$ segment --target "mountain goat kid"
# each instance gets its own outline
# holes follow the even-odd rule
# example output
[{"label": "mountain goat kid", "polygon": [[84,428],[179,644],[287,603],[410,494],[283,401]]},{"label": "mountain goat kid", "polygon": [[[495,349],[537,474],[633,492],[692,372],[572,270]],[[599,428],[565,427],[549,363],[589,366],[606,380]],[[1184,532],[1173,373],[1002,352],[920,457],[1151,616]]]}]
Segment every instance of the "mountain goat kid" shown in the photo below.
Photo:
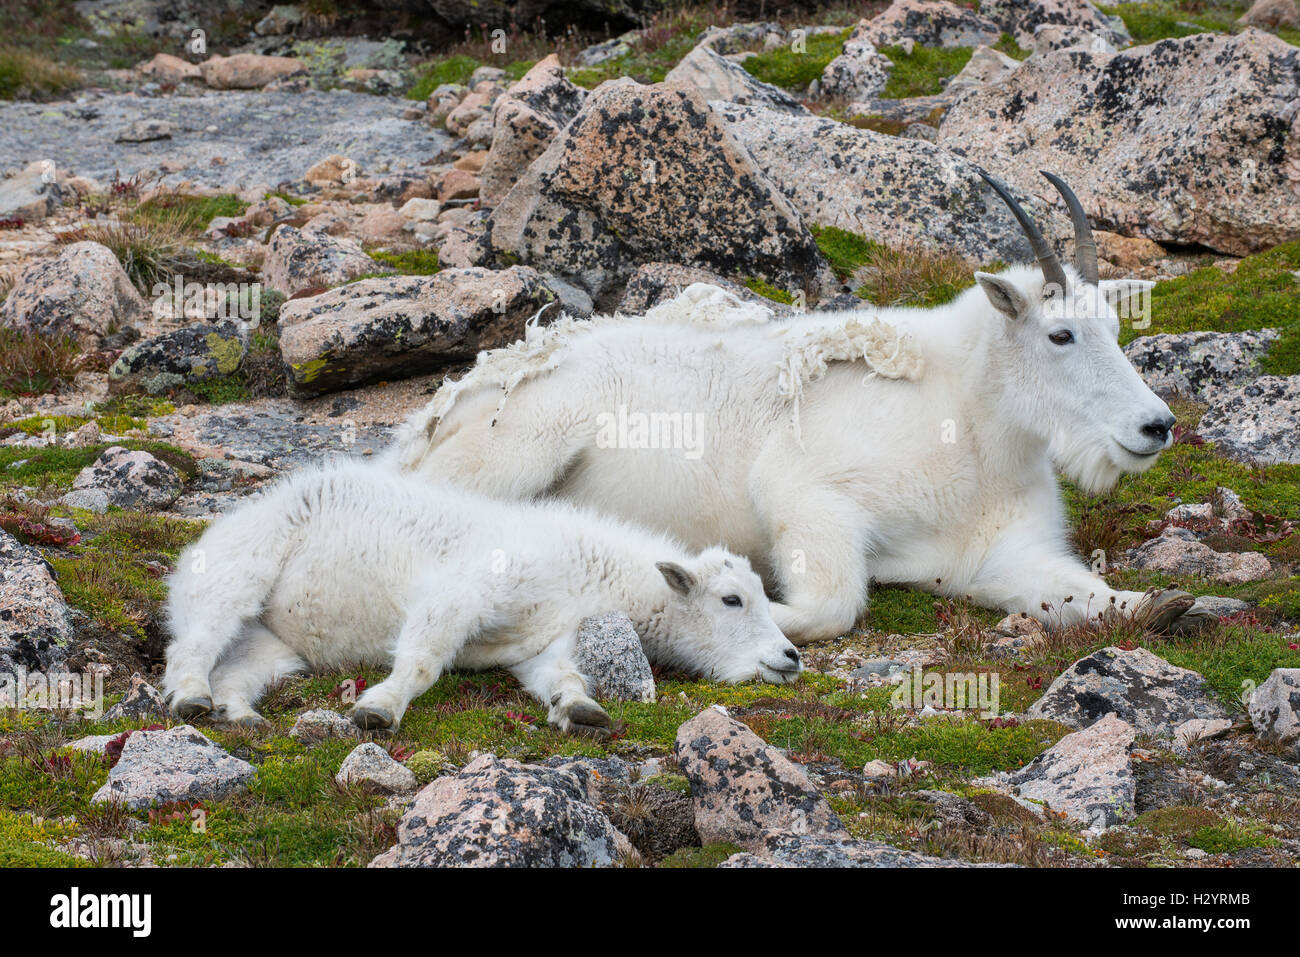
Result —
[{"label": "mountain goat kid", "polygon": [[362,694],[350,716],[362,729],[396,728],[410,702],[448,670],[505,667],[549,709],[549,722],[566,732],[608,733],[610,718],[592,698],[573,662],[578,624],[585,616],[619,610],[629,615],[650,661],[734,683],[758,677],[772,683],[792,682],[803,669],[797,652],[774,623],[760,580],[745,559],[713,547],[694,556],[666,537],[560,504],[507,504],[358,463],[299,472],[260,498],[219,519],[181,555],[171,580],[167,609],[171,631],[164,688],[176,714],[187,719],[213,711],[230,722],[260,723],[253,706],[270,684],[292,672],[354,665],[391,666],[391,676]]},{"label": "mountain goat kid", "polygon": [[[996,273],[975,272],[976,285],[946,305],[930,309],[864,307],[770,322],[768,311],[699,283],[640,319],[560,320],[512,346],[481,354],[475,367],[406,423],[386,459],[396,468],[505,499],[556,497],[674,535],[690,546],[716,542],[748,556],[770,587],[776,621],[796,645],[844,634],[867,607],[869,581],[904,584],[1067,625],[1100,614],[1139,615],[1154,628],[1197,624],[1208,615],[1187,593],[1116,591],[1072,554],[1055,467],[1089,493],[1110,488],[1122,474],[1145,471],[1172,441],[1173,414],[1140,378],[1118,345],[1118,304],[1152,285],[1138,280],[1099,280],[1095,242],[1079,201],[1063,182],[1048,175],[1067,202],[1075,228],[1075,265],[1063,265],[1029,216],[1000,184],[988,179],[1019,221],[1039,262]],[[690,452],[645,434],[656,417],[693,423]]]}]

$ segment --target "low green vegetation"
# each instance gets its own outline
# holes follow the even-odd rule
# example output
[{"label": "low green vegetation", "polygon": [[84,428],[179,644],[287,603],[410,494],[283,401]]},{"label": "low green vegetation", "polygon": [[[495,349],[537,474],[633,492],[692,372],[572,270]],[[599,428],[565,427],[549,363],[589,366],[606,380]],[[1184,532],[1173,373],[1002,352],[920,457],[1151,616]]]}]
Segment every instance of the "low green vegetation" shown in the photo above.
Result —
[{"label": "low green vegetation", "polygon": [[79,70],[38,53],[6,45],[0,45],[0,100],[29,99],[49,99],[68,92],[80,85],[82,77]]},{"label": "low green vegetation", "polygon": [[819,248],[838,277],[846,279],[854,275],[859,281],[857,295],[879,306],[910,306],[930,307],[944,304],[974,284],[973,267],[955,255],[918,248],[899,250],[839,228],[812,225],[811,230]]},{"label": "low green vegetation", "polygon": [[1260,367],[1267,375],[1300,375],[1300,281],[1294,273],[1300,269],[1300,241],[1292,241],[1242,259],[1230,275],[1210,264],[1180,277],[1160,282],[1152,293],[1152,315],[1150,328],[1134,329],[1127,323],[1121,332],[1121,345],[1143,335],[1204,330],[1227,332],[1275,328],[1283,334],[1270,348]]},{"label": "low green vegetation", "polygon": [[893,66],[882,96],[896,99],[939,94],[943,88],[942,80],[958,73],[968,62],[973,52],[971,48],[958,47],[950,48],[925,47],[917,43],[909,54],[897,46],[885,46],[879,51],[892,61]]},{"label": "low green vegetation", "polygon": [[369,255],[374,259],[390,266],[400,274],[409,275],[433,275],[441,270],[437,250],[418,248],[399,252],[377,251],[370,251]]},{"label": "low green vegetation", "polygon": [[81,349],[75,339],[68,337],[51,338],[9,328],[0,328],[0,400],[26,395],[41,395],[71,384],[82,367]]},{"label": "low green vegetation", "polygon": [[843,45],[852,30],[846,30],[842,33],[811,36],[807,38],[803,49],[798,52],[791,46],[786,45],[757,53],[741,62],[744,69],[761,81],[790,90],[801,92],[806,89],[811,82],[820,78],[828,64],[843,52]]},{"label": "low green vegetation", "polygon": [[180,193],[166,193],[144,201],[135,208],[133,218],[138,222],[154,224],[174,224],[181,229],[195,233],[199,233],[206,229],[211,220],[218,217],[240,217],[250,205],[233,194],[203,196]]}]

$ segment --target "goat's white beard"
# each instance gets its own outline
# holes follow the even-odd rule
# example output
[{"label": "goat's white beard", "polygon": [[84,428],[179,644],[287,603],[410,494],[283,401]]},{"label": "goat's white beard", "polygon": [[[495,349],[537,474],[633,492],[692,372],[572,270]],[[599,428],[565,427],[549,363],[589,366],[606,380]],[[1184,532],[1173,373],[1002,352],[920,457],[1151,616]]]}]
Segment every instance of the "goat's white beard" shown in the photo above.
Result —
[{"label": "goat's white beard", "polygon": [[1110,441],[1109,437],[1099,440],[1091,437],[1063,436],[1058,434],[1053,436],[1049,446],[1049,454],[1056,467],[1084,492],[1091,495],[1101,494],[1111,490],[1123,475],[1140,473],[1153,465],[1158,456],[1152,456],[1150,462],[1140,469],[1127,468],[1116,462],[1109,447]]}]

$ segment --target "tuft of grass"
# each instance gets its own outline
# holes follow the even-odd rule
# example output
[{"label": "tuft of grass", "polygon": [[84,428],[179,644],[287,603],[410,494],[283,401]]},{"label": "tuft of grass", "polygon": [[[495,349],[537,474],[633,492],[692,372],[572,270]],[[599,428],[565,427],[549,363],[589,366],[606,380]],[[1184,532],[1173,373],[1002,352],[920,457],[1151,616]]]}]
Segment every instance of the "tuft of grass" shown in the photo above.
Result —
[{"label": "tuft of grass", "polygon": [[1012,34],[1004,32],[993,48],[1014,59],[1023,61],[1031,55],[1033,51],[1022,48]]},{"label": "tuft of grass", "polygon": [[1206,826],[1197,830],[1188,841],[1189,846],[1201,849],[1211,854],[1228,853],[1246,848],[1271,846],[1277,844],[1276,840],[1260,833],[1254,827],[1229,821],[1219,824]]},{"label": "tuft of grass", "polygon": [[97,242],[112,251],[133,284],[142,295],[150,296],[156,283],[167,283],[182,264],[189,233],[179,220],[160,218],[153,220],[94,223],[58,234],[56,240],[59,244],[66,245],[84,241]]},{"label": "tuft of grass", "polygon": [[725,843],[720,843],[697,847],[681,848],[660,861],[659,867],[676,869],[689,868],[715,868],[734,854],[741,853],[744,849],[736,845]]},{"label": "tuft of grass", "polygon": [[176,228],[181,231],[197,234],[205,230],[215,217],[237,217],[243,215],[250,204],[231,194],[222,194],[211,196],[202,196],[179,193],[162,193],[140,203],[134,210],[133,218],[136,223]]},{"label": "tuft of grass", "polygon": [[784,304],[792,304],[794,300],[794,295],[757,277],[752,277],[744,280],[744,285],[752,291],[763,297],[772,301]]},{"label": "tuft of grass", "polygon": [[895,249],[846,230],[813,224],[810,229],[819,248],[838,277],[842,280],[853,274],[861,281],[856,294],[879,306],[908,305],[926,307],[940,305],[951,300],[974,283],[973,267],[956,255],[919,248]]},{"label": "tuft of grass", "polygon": [[1249,5],[1213,3],[1177,3],[1170,0],[1155,0],[1155,2],[1126,3],[1099,7],[1106,14],[1120,16],[1133,39],[1135,45],[1146,45],[1162,39],[1183,37],[1205,32],[1232,33],[1236,31],[1235,20],[1243,14]]},{"label": "tuft of grass", "polygon": [[973,50],[965,47],[945,48],[925,47],[917,43],[910,54],[898,46],[883,47],[880,52],[889,58],[894,64],[883,92],[882,97],[897,99],[939,94],[943,88],[942,79],[953,76],[963,68],[971,57]]},{"label": "tuft of grass", "polygon": [[0,46],[0,100],[33,99],[43,100],[53,98],[77,88],[82,83],[82,76],[79,70],[37,52],[6,44]]},{"label": "tuft of grass", "polygon": [[0,400],[22,395],[38,395],[55,391],[72,383],[82,366],[81,351],[75,339],[68,337],[50,338],[6,328],[0,328]]}]

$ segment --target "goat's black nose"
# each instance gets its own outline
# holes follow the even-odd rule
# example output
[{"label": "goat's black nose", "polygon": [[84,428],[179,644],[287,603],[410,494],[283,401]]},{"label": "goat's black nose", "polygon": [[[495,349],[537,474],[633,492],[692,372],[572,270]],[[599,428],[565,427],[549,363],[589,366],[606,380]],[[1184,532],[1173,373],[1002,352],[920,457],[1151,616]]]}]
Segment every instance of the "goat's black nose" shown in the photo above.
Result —
[{"label": "goat's black nose", "polygon": [[1145,435],[1162,442],[1166,440],[1169,433],[1176,421],[1174,416],[1170,415],[1158,420],[1154,420],[1143,426],[1140,431]]},{"label": "goat's black nose", "polygon": [[797,651],[793,649],[787,649],[784,653],[788,659],[795,663],[799,663],[799,656]]}]

